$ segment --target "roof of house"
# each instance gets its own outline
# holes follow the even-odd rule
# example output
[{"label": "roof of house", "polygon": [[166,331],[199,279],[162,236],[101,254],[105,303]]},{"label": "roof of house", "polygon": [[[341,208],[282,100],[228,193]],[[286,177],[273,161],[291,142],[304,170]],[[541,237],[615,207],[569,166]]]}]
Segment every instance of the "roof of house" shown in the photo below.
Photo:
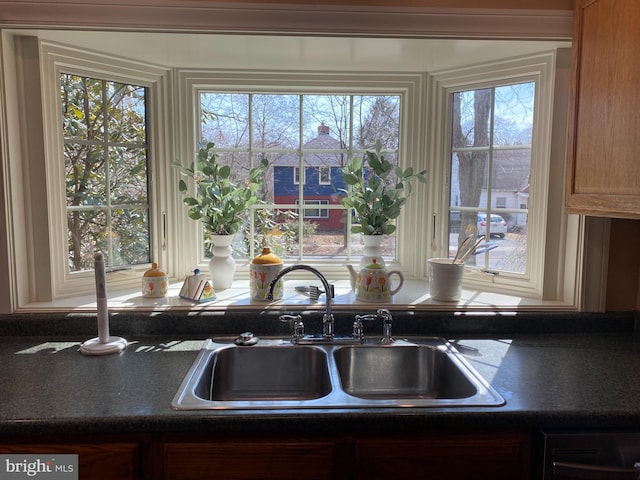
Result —
[{"label": "roof of house", "polygon": [[[308,150],[338,150],[344,148],[338,139],[331,137],[329,127],[322,123],[318,128],[318,135],[303,145],[303,149]],[[333,153],[325,153],[320,152],[316,153],[304,153],[304,165],[315,167],[322,166],[333,166],[338,167],[343,165],[346,160],[345,154]],[[299,161],[298,155],[294,153],[287,153],[279,156],[274,162],[274,166],[299,166]]]},{"label": "roof of house", "polygon": [[[531,150],[527,149],[514,149],[512,150],[494,150],[492,181],[492,189],[506,191],[523,191],[528,189],[530,173],[531,159]],[[485,181],[488,171],[488,165],[485,171]]]}]

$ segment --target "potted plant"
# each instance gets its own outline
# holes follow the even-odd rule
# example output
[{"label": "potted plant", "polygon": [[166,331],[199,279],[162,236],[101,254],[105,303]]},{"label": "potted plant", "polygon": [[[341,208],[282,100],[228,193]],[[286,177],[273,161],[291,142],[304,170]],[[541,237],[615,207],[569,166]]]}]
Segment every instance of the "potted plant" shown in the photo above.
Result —
[{"label": "potted plant", "polygon": [[264,157],[259,166],[251,168],[247,179],[238,179],[233,176],[231,167],[217,163],[217,155],[214,142],[210,142],[199,149],[196,159],[187,168],[177,161],[172,165],[180,170],[181,175],[193,179],[196,192],[192,195],[186,181],[181,178],[178,186],[183,198],[183,202],[188,208],[188,216],[192,219],[202,222],[205,232],[211,236],[213,257],[210,262],[210,271],[214,288],[222,289],[230,287],[235,271],[235,262],[231,256],[231,244],[234,234],[238,232],[246,220],[249,207],[259,201],[258,192],[263,182],[262,178],[268,167],[268,160]]},{"label": "potted plant", "polygon": [[[415,174],[412,168],[403,169],[386,160],[382,150],[381,142],[377,140],[375,151],[367,150],[362,158],[353,158],[341,169],[344,181],[348,188],[344,190],[346,194],[341,201],[343,206],[353,208],[354,212],[353,225],[351,229],[352,233],[362,233],[365,244],[365,257],[376,256],[379,262],[383,261],[380,255],[372,254],[372,250],[367,251],[368,244],[377,243],[379,252],[379,241],[383,236],[393,233],[396,229],[395,222],[412,191],[412,181],[416,180],[426,184],[426,170]],[[374,239],[369,237],[379,237]]]}]

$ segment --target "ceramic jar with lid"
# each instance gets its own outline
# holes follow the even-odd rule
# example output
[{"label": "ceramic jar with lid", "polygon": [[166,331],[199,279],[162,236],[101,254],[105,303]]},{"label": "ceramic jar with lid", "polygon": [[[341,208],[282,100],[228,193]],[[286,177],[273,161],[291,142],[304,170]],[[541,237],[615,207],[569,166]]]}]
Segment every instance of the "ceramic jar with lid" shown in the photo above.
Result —
[{"label": "ceramic jar with lid", "polygon": [[[272,253],[269,247],[264,247],[261,253],[252,260],[250,267],[250,288],[252,300],[266,300],[271,282],[281,270],[283,265],[281,259],[276,255]],[[283,285],[282,280],[279,280],[274,287],[273,296],[274,301],[282,298],[283,292]]]},{"label": "ceramic jar with lid", "polygon": [[158,267],[157,263],[153,262],[151,268],[144,273],[142,280],[141,289],[143,297],[152,298],[158,298],[166,296],[168,292],[168,277],[165,272],[161,271]]}]

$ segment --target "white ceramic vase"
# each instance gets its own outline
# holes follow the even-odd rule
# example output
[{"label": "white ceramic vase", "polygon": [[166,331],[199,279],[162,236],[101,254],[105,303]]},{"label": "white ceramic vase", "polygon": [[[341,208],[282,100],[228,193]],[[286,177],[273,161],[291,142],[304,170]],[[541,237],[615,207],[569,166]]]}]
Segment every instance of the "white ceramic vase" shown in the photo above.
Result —
[{"label": "white ceramic vase", "polygon": [[231,246],[234,236],[232,235],[211,235],[213,245],[212,250],[213,255],[209,262],[209,272],[211,279],[213,289],[217,291],[226,289],[231,287],[235,275],[236,265],[234,258],[232,256],[232,250]]},{"label": "white ceramic vase", "polygon": [[384,237],[383,235],[363,235],[362,239],[364,246],[364,252],[358,266],[358,271],[361,270],[373,262],[374,257],[377,263],[383,267],[387,267],[382,255],[381,243]]}]

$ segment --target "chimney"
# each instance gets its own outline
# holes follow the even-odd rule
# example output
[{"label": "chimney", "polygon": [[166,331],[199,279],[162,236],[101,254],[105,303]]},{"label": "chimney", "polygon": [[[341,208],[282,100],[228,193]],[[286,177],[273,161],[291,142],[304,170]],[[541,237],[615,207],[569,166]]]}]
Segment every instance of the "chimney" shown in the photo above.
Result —
[{"label": "chimney", "polygon": [[325,122],[322,122],[320,126],[318,128],[318,135],[329,135],[330,133],[330,128],[323,123]]}]

